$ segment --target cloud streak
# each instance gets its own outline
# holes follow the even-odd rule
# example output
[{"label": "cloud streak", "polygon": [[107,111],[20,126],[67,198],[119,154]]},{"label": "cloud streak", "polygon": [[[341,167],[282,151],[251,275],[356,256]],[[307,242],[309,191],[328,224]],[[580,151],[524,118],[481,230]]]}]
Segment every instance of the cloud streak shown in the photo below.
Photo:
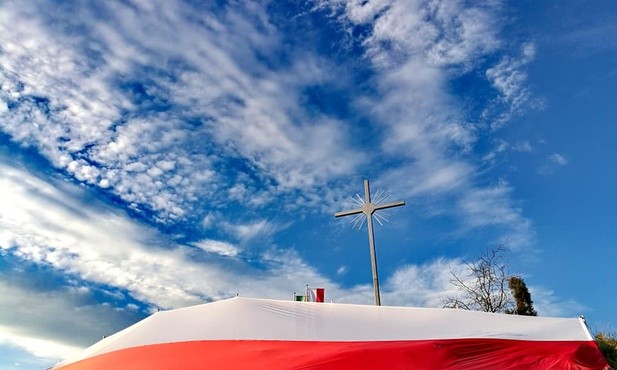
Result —
[{"label": "cloud streak", "polygon": [[[365,49],[365,56],[375,68],[379,100],[365,101],[364,106],[374,123],[383,129],[382,151],[404,161],[380,175],[386,184],[396,184],[392,192],[409,197],[429,197],[434,201],[444,197],[458,206],[446,210],[460,219],[464,229],[495,227],[504,229],[504,239],[515,240],[517,245],[530,245],[534,238],[530,221],[522,215],[521,210],[511,206],[510,194],[497,187],[477,185],[478,167],[466,154],[470,153],[482,132],[469,121],[481,117],[468,117],[463,113],[464,107],[448,91],[448,84],[451,79],[470,70],[482,70],[485,66],[485,59],[496,54],[500,49],[500,2],[479,2],[472,5],[457,1],[393,1],[336,1],[320,2],[320,8],[329,7],[335,11],[340,22],[346,27],[369,27],[359,40]],[[525,85],[526,76],[521,69],[533,59],[535,52],[534,44],[524,44],[521,59],[504,58],[496,67],[489,68],[486,73],[511,112],[522,110],[530,100],[530,93]],[[472,200],[479,194],[491,194],[491,200],[482,201]],[[503,115],[502,123],[508,121]]]},{"label": "cloud streak", "polygon": [[[198,11],[188,4],[160,2],[154,9],[140,3],[74,4],[70,17],[48,9],[57,5],[43,3],[37,7],[19,3],[6,10],[5,16],[14,19],[30,18],[29,22],[13,22],[11,29],[3,28],[2,100],[8,108],[3,110],[2,129],[18,142],[35,147],[55,165],[79,181],[112,192],[135,209],[156,212],[157,220],[163,222],[186,219],[200,197],[223,194],[228,186],[236,190],[242,175],[225,168],[221,156],[236,157],[252,175],[260,178],[260,185],[271,183],[265,189],[278,193],[292,192],[300,187],[319,187],[318,183],[349,173],[362,161],[362,155],[346,145],[345,127],[334,118],[307,113],[300,104],[302,88],[333,79],[325,72],[331,67],[307,55],[292,55],[291,63],[272,69],[263,66],[257,58],[282,50],[276,31],[260,4],[245,4],[243,11],[227,6],[209,13]],[[103,14],[91,20],[94,12]]]},{"label": "cloud streak", "polygon": [[[526,109],[530,107],[541,107],[538,101],[532,101],[532,94],[530,90],[526,85],[528,76],[523,68],[535,59],[536,49],[534,43],[527,43],[522,46],[520,57],[516,58],[509,57],[505,57],[496,65],[486,70],[486,76],[493,86],[499,92],[501,102],[505,104],[507,108],[506,112],[499,114],[491,124],[493,129],[497,129],[503,126],[515,116],[520,114]],[[485,111],[483,115],[489,115],[489,111]]]}]

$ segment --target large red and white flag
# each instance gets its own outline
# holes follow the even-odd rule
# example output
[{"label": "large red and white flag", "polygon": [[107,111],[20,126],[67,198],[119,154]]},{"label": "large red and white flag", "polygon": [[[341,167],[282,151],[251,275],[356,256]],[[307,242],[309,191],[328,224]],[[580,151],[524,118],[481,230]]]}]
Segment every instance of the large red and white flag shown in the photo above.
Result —
[{"label": "large red and white flag", "polygon": [[537,370],[557,369],[580,370],[603,370],[608,366],[582,320],[508,315],[449,309],[434,309],[265,300],[236,297],[218,302],[157,313],[93,345],[77,357],[58,364],[53,370],[186,370],[209,369],[258,370],[352,370],[437,369],[460,370],[514,369]]}]

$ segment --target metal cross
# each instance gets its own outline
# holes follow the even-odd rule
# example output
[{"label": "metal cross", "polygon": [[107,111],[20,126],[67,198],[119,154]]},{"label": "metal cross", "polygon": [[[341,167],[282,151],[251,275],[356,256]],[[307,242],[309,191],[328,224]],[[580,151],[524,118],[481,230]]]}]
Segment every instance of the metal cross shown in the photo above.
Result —
[{"label": "metal cross", "polygon": [[372,222],[374,213],[379,210],[405,205],[404,201],[391,202],[382,204],[375,204],[371,203],[371,197],[369,185],[369,180],[364,180],[365,199],[362,208],[345,211],[335,213],[335,217],[342,217],[362,213],[366,216],[371,260],[372,268],[374,293],[375,297],[375,303],[377,306],[381,306],[377,266],[374,237],[373,224]]}]

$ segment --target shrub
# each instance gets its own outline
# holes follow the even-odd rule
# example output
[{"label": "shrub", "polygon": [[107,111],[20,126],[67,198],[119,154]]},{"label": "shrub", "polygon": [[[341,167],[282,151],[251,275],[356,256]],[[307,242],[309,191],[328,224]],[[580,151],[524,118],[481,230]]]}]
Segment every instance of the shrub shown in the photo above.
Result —
[{"label": "shrub", "polygon": [[595,335],[595,340],[600,350],[608,362],[612,369],[617,369],[617,337],[613,335],[607,334],[603,332],[599,332],[599,333]]}]

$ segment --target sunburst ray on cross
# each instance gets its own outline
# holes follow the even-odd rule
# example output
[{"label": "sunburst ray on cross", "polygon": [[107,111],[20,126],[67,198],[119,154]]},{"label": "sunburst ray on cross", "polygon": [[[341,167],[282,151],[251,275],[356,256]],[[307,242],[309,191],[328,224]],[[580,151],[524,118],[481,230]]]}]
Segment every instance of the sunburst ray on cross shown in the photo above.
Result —
[{"label": "sunburst ray on cross", "polygon": [[399,201],[379,204],[387,199],[388,195],[384,192],[377,192],[374,204],[371,200],[370,188],[368,179],[364,181],[365,196],[363,200],[357,193],[352,200],[360,207],[355,209],[335,213],[335,217],[342,217],[352,215],[357,215],[352,220],[353,227],[361,228],[366,219],[367,225],[373,277],[373,282],[375,301],[375,305],[381,305],[378,276],[373,227],[373,214],[379,224],[382,225],[382,220],[388,220],[384,217],[374,212],[381,210],[405,205],[405,201]]}]

